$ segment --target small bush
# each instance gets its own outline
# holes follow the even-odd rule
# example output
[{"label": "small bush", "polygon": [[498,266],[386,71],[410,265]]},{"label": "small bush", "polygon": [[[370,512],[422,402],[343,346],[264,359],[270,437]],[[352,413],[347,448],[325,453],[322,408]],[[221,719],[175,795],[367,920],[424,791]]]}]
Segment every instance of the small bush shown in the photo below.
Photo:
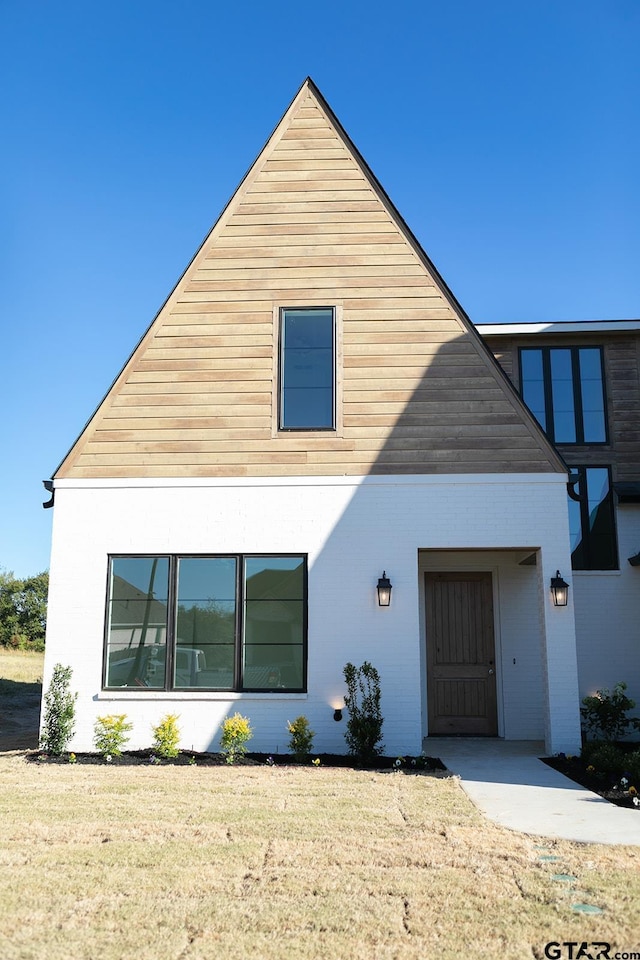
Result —
[{"label": "small bush", "polygon": [[43,639],[32,639],[24,634],[13,634],[3,641],[2,645],[10,649],[15,649],[30,652],[44,652],[45,648],[45,644]]},{"label": "small bush", "polygon": [[307,760],[311,752],[315,733],[309,726],[309,722],[305,716],[301,715],[292,722],[287,721],[287,728],[290,735],[289,748],[298,762],[303,762]]},{"label": "small bush", "polygon": [[624,766],[625,770],[631,783],[636,786],[636,788],[640,790],[640,750],[637,749],[625,755]]},{"label": "small bush", "polygon": [[226,718],[222,724],[221,751],[225,756],[227,764],[234,764],[238,758],[242,758],[247,751],[247,744],[253,735],[249,719],[237,713],[231,717]]},{"label": "small bush", "polygon": [[619,682],[614,687],[612,692],[607,689],[598,690],[595,695],[583,698],[580,710],[583,726],[588,733],[592,734],[595,739],[603,739],[609,741],[621,739],[629,731],[630,727],[636,730],[640,729],[640,718],[628,718],[626,714],[636,706],[635,701],[626,696],[627,683]]},{"label": "small bush", "polygon": [[123,747],[129,740],[128,734],[134,726],[126,720],[126,713],[118,715],[111,715],[99,716],[96,720],[94,727],[94,743],[97,750],[105,759],[121,756]]},{"label": "small bush", "polygon": [[177,725],[178,715],[172,714],[168,714],[162,718],[159,724],[151,729],[154,737],[153,744],[153,750],[156,755],[164,759],[168,759],[175,758],[179,753],[179,749],[180,731]]},{"label": "small bush", "polygon": [[72,737],[75,724],[75,703],[78,695],[70,693],[71,668],[58,663],[54,667],[51,681],[45,696],[45,708],[39,747],[47,753],[57,756],[63,753]]},{"label": "small bush", "polygon": [[345,738],[350,753],[364,763],[370,762],[382,752],[382,730],[383,720],[380,708],[381,694],[379,672],[366,660],[359,669],[350,663],[346,664],[343,670],[348,692],[345,698],[345,704],[349,714]]},{"label": "small bush", "polygon": [[595,767],[596,771],[603,773],[621,775],[626,768],[627,764],[627,754],[613,743],[609,742],[601,742],[596,748],[589,752],[589,763]]}]

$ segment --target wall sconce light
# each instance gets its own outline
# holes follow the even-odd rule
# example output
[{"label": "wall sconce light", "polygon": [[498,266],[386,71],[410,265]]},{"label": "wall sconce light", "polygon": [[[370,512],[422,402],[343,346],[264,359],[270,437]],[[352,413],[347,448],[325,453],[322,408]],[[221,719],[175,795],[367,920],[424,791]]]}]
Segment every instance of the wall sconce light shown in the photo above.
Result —
[{"label": "wall sconce light", "polygon": [[386,571],[383,571],[383,575],[378,579],[377,586],[378,602],[379,606],[388,607],[390,604],[392,585],[386,575]]},{"label": "wall sconce light", "polygon": [[334,721],[339,722],[342,720],[342,709],[338,707],[334,709],[333,717]]},{"label": "wall sconce light", "polygon": [[569,584],[561,577],[559,570],[556,571],[556,576],[551,578],[551,588],[553,599],[554,606],[567,606]]}]

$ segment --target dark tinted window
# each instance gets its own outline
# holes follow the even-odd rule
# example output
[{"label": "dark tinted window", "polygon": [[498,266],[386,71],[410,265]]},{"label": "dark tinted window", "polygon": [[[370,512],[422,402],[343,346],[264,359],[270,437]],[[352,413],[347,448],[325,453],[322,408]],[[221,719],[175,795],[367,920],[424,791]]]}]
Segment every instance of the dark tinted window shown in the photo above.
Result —
[{"label": "dark tinted window", "polygon": [[334,313],[332,309],[286,309],[282,311],[281,328],[280,389],[280,429],[332,429],[334,425],[334,384],[335,380]]},{"label": "dark tinted window", "polygon": [[305,556],[113,557],[110,562],[104,684],[109,688],[203,689],[218,690],[279,690],[304,691],[306,682],[306,649],[307,585]]},{"label": "dark tinted window", "polygon": [[600,347],[578,347],[556,348],[521,348],[520,355],[521,389],[523,398],[534,415],[552,441],[561,444],[605,443],[607,439],[602,354]]},{"label": "dark tinted window", "polygon": [[569,498],[569,513],[572,559],[572,568],[578,570],[602,570],[617,569],[618,565],[615,521],[609,467],[573,467],[572,471],[578,473],[579,479],[573,488],[578,500]]},{"label": "dark tinted window", "polygon": [[165,654],[169,580],[169,557],[118,557],[111,560],[108,608],[108,627],[106,643],[106,685],[114,687],[135,686],[163,688],[165,684]]},{"label": "dark tinted window", "polygon": [[281,687],[300,688],[303,684],[303,659],[305,624],[305,589],[304,562],[302,557],[275,558],[271,557],[253,557],[245,559],[245,588],[246,592],[244,626],[244,686],[253,689]]}]

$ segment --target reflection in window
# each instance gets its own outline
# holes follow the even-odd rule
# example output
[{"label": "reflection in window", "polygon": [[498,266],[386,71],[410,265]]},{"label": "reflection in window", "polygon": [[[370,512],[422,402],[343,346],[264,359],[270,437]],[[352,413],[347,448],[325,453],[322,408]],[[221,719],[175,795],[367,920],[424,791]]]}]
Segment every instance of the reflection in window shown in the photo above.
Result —
[{"label": "reflection in window", "polygon": [[244,660],[243,667],[245,688],[301,688],[303,684],[304,592],[304,565],[301,557],[291,557],[284,559],[265,557],[252,557],[245,560]]},{"label": "reflection in window", "polygon": [[552,441],[561,444],[607,443],[602,351],[599,347],[544,348],[521,348],[520,356],[521,392],[527,405]]},{"label": "reflection in window", "polygon": [[166,631],[168,600],[168,557],[113,558],[110,580],[107,645],[107,686],[133,686],[164,687]]},{"label": "reflection in window", "polygon": [[271,690],[304,691],[306,682],[306,558],[302,556],[266,556],[112,557],[110,564],[105,686],[166,689]]},{"label": "reflection in window", "polygon": [[177,582],[176,647],[174,659],[174,686],[180,688],[199,687],[205,672],[210,686],[223,689],[233,689],[234,676],[236,608],[236,558],[206,558],[190,557],[177,559]]},{"label": "reflection in window", "polygon": [[601,570],[618,569],[618,563],[614,513],[609,467],[585,467],[570,468],[580,477],[573,489],[579,501],[569,498],[569,518],[572,558],[572,569],[577,570]]},{"label": "reflection in window", "polygon": [[334,311],[330,308],[304,309],[284,309],[281,316],[280,397],[279,425],[281,429],[333,429],[335,413],[335,360]]}]

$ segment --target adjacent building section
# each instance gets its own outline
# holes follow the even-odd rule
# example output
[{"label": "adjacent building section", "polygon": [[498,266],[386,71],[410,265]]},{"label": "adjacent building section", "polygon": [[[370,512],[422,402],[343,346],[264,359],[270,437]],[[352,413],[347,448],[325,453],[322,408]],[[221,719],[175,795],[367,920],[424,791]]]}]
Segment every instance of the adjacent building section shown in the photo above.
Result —
[{"label": "adjacent building section", "polygon": [[630,695],[640,703],[640,320],[538,324],[480,325],[476,327],[571,470],[567,505],[569,514],[580,689],[582,697],[622,680],[628,683]]}]

